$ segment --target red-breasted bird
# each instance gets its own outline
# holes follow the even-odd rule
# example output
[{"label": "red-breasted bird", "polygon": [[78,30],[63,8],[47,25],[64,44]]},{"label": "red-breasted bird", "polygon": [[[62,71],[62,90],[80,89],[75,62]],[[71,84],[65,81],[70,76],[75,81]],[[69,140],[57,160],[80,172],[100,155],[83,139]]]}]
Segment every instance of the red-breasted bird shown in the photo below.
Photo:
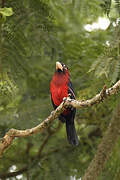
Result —
[{"label": "red-breasted bird", "polygon": [[[65,64],[58,62],[56,62],[56,70],[51,81],[50,87],[51,93],[51,98],[54,109],[56,109],[62,102],[64,97],[68,97],[68,95],[71,99],[75,99],[75,96],[72,84],[70,80],[70,77],[68,69]],[[67,108],[59,117],[59,120],[66,123],[66,129],[68,142],[73,145],[78,145],[78,139],[75,128],[74,121],[75,116],[76,112],[76,109],[72,107],[71,108]]]}]

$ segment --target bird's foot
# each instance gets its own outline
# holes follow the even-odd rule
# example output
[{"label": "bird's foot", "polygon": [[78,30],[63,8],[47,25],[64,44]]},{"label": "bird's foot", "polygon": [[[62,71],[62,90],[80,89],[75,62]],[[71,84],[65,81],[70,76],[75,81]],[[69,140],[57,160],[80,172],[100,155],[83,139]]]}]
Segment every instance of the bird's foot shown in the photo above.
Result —
[{"label": "bird's foot", "polygon": [[67,98],[68,97],[64,97],[63,100],[64,104],[66,102]]}]

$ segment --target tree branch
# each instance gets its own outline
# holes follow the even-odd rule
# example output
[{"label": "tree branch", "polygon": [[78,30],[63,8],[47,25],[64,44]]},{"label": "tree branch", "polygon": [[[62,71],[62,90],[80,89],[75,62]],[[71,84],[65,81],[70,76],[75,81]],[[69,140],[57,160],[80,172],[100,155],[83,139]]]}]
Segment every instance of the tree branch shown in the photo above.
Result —
[{"label": "tree branch", "polygon": [[47,136],[40,147],[39,151],[38,152],[37,157],[38,159],[41,155],[41,153],[46,145],[50,137],[54,134],[58,132],[58,131],[61,127],[61,123],[60,120],[56,129],[54,131],[50,129],[50,126],[48,129],[48,135]]},{"label": "tree branch", "polygon": [[16,176],[24,173],[24,172],[28,171],[28,168],[26,167],[23,168],[15,172],[11,172],[4,174],[0,174],[0,178],[2,179],[5,178],[16,177]]},{"label": "tree branch", "polygon": [[60,106],[48,116],[48,118],[44,120],[44,121],[37,126],[33,128],[24,130],[10,129],[1,140],[0,143],[0,157],[5,150],[6,149],[10,146],[10,143],[11,145],[15,137],[24,137],[29,136],[33,134],[35,134],[42,131],[43,130],[49,127],[53,120],[57,118],[65,109],[63,105],[66,102],[62,102]]},{"label": "tree branch", "polygon": [[15,137],[24,137],[29,136],[33,134],[35,134],[42,131],[43,130],[49,127],[53,120],[55,120],[67,107],[72,106],[76,108],[80,108],[92,106],[92,105],[97,104],[103,101],[107,97],[117,93],[120,87],[120,79],[114,86],[108,89],[107,90],[105,85],[101,92],[91,99],[84,101],[79,101],[71,99],[68,97],[63,99],[63,101],[60,105],[55,111],[51,112],[51,114],[41,123],[37,126],[33,128],[24,130],[10,129],[5,135],[0,142],[0,157],[6,149],[11,145]]},{"label": "tree branch", "polygon": [[[34,165],[37,164],[38,161],[41,160],[39,159],[45,156],[41,156],[41,154],[44,149],[44,148],[46,145],[48,141],[51,136],[59,131],[61,127],[61,123],[59,120],[57,128],[53,131],[52,129],[51,131],[49,126],[48,134],[40,147],[38,152],[35,158],[33,159],[32,160],[32,165],[28,166],[26,166],[23,168],[17,171],[13,172],[11,172],[0,174],[0,178],[4,178],[15,177],[18,175],[22,174],[26,172],[26,175],[30,169],[33,168]],[[28,143],[27,146],[26,153],[29,154],[29,151],[30,149],[33,145],[34,144]],[[52,152],[52,153],[57,151],[55,150],[53,151]],[[47,155],[49,155],[48,153]],[[37,159],[37,162],[36,161]]]}]

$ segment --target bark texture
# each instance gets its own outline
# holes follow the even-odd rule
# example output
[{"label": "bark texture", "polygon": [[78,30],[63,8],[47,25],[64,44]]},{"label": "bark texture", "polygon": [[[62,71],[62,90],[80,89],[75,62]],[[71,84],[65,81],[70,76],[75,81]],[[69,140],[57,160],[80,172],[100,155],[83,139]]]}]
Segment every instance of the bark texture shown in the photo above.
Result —
[{"label": "bark texture", "polygon": [[97,179],[102,171],[102,170],[104,167],[105,163],[108,159],[115,145],[120,134],[120,104],[119,104],[116,109],[116,112],[115,112],[107,130],[99,146],[94,158],[90,164],[82,180],[97,180]]}]

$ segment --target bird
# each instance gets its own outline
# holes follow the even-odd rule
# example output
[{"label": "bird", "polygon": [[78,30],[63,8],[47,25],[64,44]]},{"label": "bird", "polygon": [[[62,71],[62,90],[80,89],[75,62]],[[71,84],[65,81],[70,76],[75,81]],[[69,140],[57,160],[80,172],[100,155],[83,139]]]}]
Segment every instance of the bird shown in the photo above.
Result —
[{"label": "bird", "polygon": [[[72,83],[70,79],[70,76],[68,68],[64,63],[56,61],[56,69],[54,74],[50,83],[51,99],[53,107],[55,110],[62,102],[64,97],[68,97],[68,95],[71,99],[75,99],[75,93],[73,88]],[[75,146],[79,144],[78,137],[76,132],[75,125],[74,121],[76,112],[76,108],[70,107],[68,108],[66,108],[59,116],[59,120],[64,123],[66,124],[66,129],[67,137],[69,144]]]}]

